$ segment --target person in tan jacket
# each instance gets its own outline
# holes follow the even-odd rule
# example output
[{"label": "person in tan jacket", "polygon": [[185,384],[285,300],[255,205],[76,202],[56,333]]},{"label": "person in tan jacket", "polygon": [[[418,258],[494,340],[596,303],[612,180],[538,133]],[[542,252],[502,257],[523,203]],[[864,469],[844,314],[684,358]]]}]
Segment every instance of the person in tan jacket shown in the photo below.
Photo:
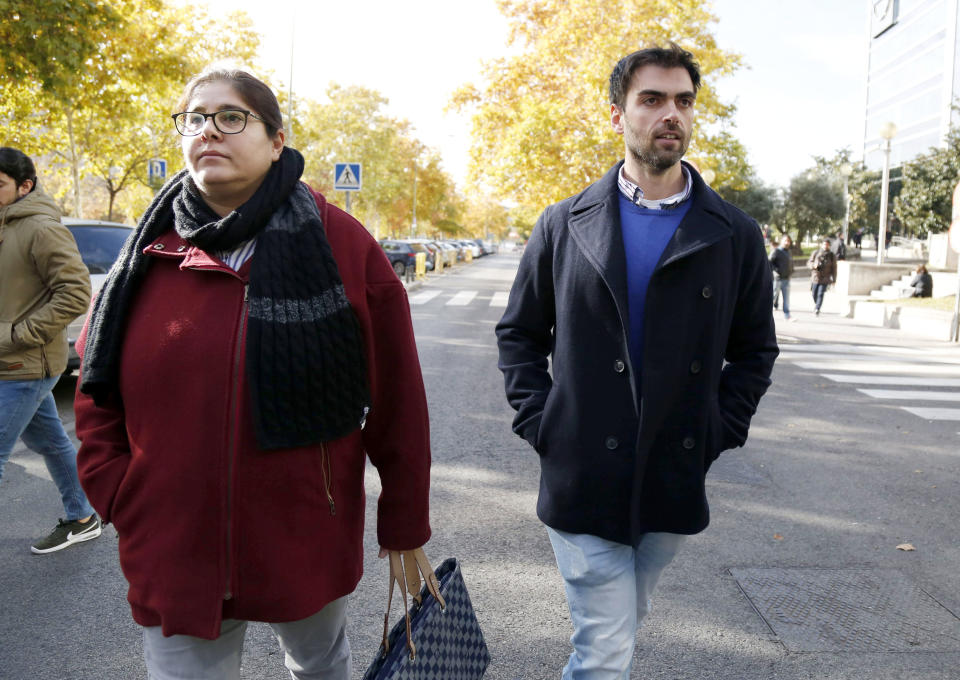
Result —
[{"label": "person in tan jacket", "polygon": [[67,363],[66,326],[87,310],[91,297],[90,279],[71,234],[60,222],[60,210],[54,201],[38,188],[35,167],[30,158],[17,149],[0,147],[0,476],[16,442],[20,437],[28,448],[42,455],[50,475],[59,488],[66,516],[51,533],[31,546],[34,554],[51,553],[101,535],[101,524],[78,481],[75,448],[60,421],[52,391]]}]

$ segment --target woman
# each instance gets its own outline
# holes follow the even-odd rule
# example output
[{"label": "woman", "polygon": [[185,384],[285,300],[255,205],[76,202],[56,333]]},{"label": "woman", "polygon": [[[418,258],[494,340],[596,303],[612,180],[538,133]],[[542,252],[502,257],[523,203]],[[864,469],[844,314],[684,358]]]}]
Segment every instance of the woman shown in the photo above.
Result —
[{"label": "woman", "polygon": [[418,548],[428,540],[429,433],[426,403],[405,292],[377,243],[358,222],[300,182],[303,156],[284,145],[280,108],[270,88],[245,72],[220,70],[203,73],[188,84],[174,117],[187,167],[160,191],[128,241],[92,311],[80,350],[83,360],[76,405],[81,480],[104,521],[115,524],[134,619],[144,627],[144,653],[151,678],[238,678],[246,620],[271,623],[293,678],[349,678],[350,650],[344,634],[346,598],[361,576],[365,451],[378,469],[383,489],[379,502],[378,531],[381,552]]},{"label": "woman", "polygon": [[915,275],[909,284],[912,290],[911,297],[932,297],[932,292],[933,284],[932,277],[928,272],[924,264],[920,264],[915,271]]},{"label": "woman", "polygon": [[72,235],[60,222],[61,213],[55,201],[38,188],[36,171],[32,160],[19,149],[0,147],[0,336],[0,476],[18,438],[29,448],[41,455],[60,493],[65,514],[51,533],[31,545],[33,554],[47,554],[99,537],[102,528],[78,481],[76,450],[61,422],[52,391],[67,366],[68,345],[65,327],[86,310],[90,299],[90,280]]},{"label": "woman", "polygon": [[815,306],[815,315],[819,316],[825,293],[828,286],[836,281],[837,270],[836,259],[830,248],[830,238],[823,238],[821,242],[821,248],[811,253],[807,263],[811,273],[811,289]]}]

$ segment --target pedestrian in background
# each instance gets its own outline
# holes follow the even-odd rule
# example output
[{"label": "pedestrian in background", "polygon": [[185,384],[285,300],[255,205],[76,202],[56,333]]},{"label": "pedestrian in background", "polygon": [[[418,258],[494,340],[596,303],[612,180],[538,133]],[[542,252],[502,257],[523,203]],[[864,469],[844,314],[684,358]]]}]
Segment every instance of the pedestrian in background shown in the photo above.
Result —
[{"label": "pedestrian in background", "polygon": [[835,256],[830,247],[830,239],[825,237],[821,240],[821,246],[819,250],[815,250],[810,256],[807,263],[811,273],[811,289],[815,306],[815,315],[819,316],[825,293],[829,285],[835,282],[837,269]]},{"label": "pedestrian in background", "polygon": [[425,395],[405,290],[376,241],[361,224],[301,182],[304,157],[285,145],[280,108],[270,87],[242,70],[210,70],[189,82],[173,117],[186,165],[157,195],[126,244],[94,306],[79,345],[83,361],[75,405],[81,480],[104,520],[115,524],[133,617],[144,629],[144,654],[150,678],[238,679],[246,621],[270,622],[292,678],[349,679],[351,655],[345,632],[347,597],[362,575],[365,459],[368,454],[382,481],[377,530],[382,553],[419,548],[428,540],[429,428]]},{"label": "pedestrian in background", "polygon": [[769,257],[773,278],[773,309],[777,310],[780,297],[782,296],[784,318],[790,320],[789,301],[790,281],[793,271],[793,263],[790,251],[792,240],[788,234],[783,234],[778,247],[774,248]]},{"label": "pedestrian in background", "polygon": [[835,235],[833,251],[837,260],[845,260],[846,252],[846,246],[841,232],[837,231]]},{"label": "pedestrian in background", "polygon": [[910,282],[910,286],[912,290],[912,297],[932,297],[933,282],[932,277],[928,272],[924,264],[920,264],[915,271],[915,275]]},{"label": "pedestrian in background", "polygon": [[521,261],[505,312],[496,329],[508,400],[517,412],[512,428],[540,454],[541,476],[537,513],[545,524],[565,586],[573,628],[573,649],[562,678],[620,679],[630,677],[637,630],[648,610],[655,584],[688,535],[702,531],[710,521],[705,492],[705,473],[721,451],[745,444],[752,415],[768,386],[777,348],[771,308],[772,280],[762,232],[754,220],[721,199],[689,164],[681,161],[690,141],[701,74],[692,54],[671,43],[670,47],[644,49],[622,58],[610,76],[610,112],[613,129],[624,138],[625,160],[579,194],[547,208],[537,222]]},{"label": "pedestrian in background", "polygon": [[91,292],[89,275],[70,232],[60,222],[61,213],[55,202],[39,188],[34,164],[30,158],[18,149],[0,147],[0,476],[16,442],[20,437],[29,449],[42,455],[46,466],[60,493],[66,517],[50,533],[30,546],[34,554],[48,554],[101,535],[101,524],[85,495],[78,479],[75,447],[63,428],[52,391],[67,366],[67,326],[87,309]]}]

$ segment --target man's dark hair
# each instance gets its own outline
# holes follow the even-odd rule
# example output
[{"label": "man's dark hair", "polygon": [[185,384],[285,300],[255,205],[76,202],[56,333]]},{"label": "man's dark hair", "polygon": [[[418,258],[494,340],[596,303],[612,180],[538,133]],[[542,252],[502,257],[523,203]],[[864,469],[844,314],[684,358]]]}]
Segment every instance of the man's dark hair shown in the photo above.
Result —
[{"label": "man's dark hair", "polygon": [[640,67],[650,65],[666,68],[685,68],[690,76],[696,94],[701,84],[700,68],[693,55],[671,41],[666,48],[657,46],[637,51],[622,58],[613,69],[609,81],[609,96],[611,104],[615,104],[622,109],[624,107],[627,93],[634,72]]},{"label": "man's dark hair", "polygon": [[32,190],[36,187],[37,181],[36,171],[34,164],[30,158],[20,150],[10,147],[0,147],[0,171],[13,179],[17,187],[22,186],[25,181],[30,180],[33,186]]}]

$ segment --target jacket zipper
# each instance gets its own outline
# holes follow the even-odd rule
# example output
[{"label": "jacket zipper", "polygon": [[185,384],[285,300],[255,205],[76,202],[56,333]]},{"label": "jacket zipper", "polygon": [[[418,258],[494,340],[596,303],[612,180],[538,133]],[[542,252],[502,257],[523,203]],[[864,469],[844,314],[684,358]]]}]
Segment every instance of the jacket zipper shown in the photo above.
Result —
[{"label": "jacket zipper", "polygon": [[332,493],[332,470],[330,456],[326,444],[321,441],[321,464],[324,487],[330,509],[330,515],[336,516],[336,509],[334,499]]},{"label": "jacket zipper", "polygon": [[233,479],[234,463],[236,456],[237,437],[236,433],[237,423],[236,413],[239,401],[239,386],[243,355],[241,351],[246,322],[249,284],[245,283],[243,290],[243,297],[237,333],[235,339],[233,376],[231,394],[229,428],[229,437],[227,469],[226,558],[226,572],[224,600],[232,599],[231,585],[232,571],[231,551],[232,547],[232,513]]}]

